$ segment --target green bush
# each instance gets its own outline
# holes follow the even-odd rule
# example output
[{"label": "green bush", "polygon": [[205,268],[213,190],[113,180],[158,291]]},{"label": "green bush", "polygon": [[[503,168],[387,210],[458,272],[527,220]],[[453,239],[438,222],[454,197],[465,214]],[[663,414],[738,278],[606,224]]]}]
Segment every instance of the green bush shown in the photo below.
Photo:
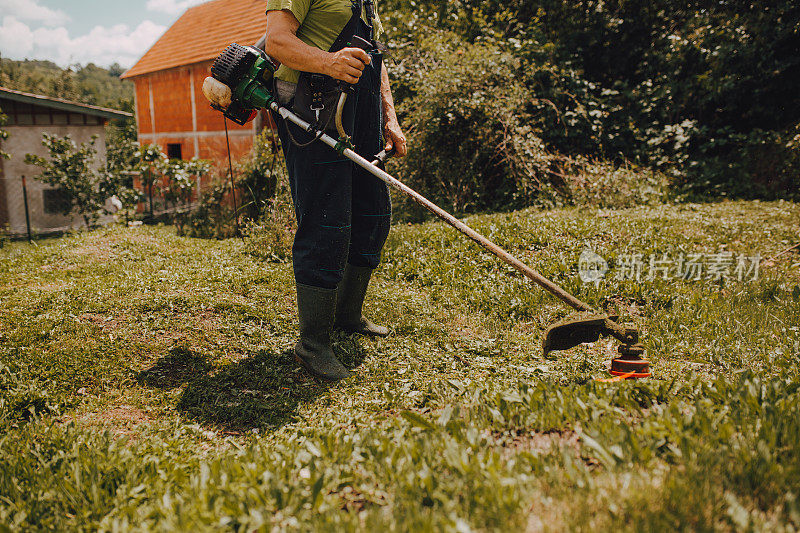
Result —
[{"label": "green bush", "polygon": [[279,187],[278,195],[266,202],[258,219],[247,221],[243,230],[248,252],[258,257],[278,262],[283,262],[291,259],[291,251],[296,229],[296,221],[294,209],[288,189]]},{"label": "green bush", "polygon": [[181,234],[186,236],[202,238],[215,238],[220,239],[235,236],[235,230],[234,211],[230,193],[230,179],[227,172],[221,174],[218,169],[211,172],[209,182],[204,185],[196,206],[188,213],[184,222],[181,227]]},{"label": "green bush", "polygon": [[251,220],[257,220],[263,212],[276,196],[281,181],[285,176],[285,168],[282,162],[282,156],[277,136],[273,130],[265,129],[254,141],[251,153],[238,163],[236,170],[237,182],[237,197],[242,215]]},{"label": "green bush", "polygon": [[[406,84],[409,96],[399,106],[410,141],[408,157],[402,161],[400,170],[407,182],[434,201],[458,212],[494,207],[519,199],[526,200],[540,186],[523,167],[541,163],[536,159],[524,162],[515,157],[522,144],[532,144],[517,138],[524,135],[519,114],[527,95],[515,76],[515,58],[495,47],[478,45],[466,47],[455,35],[439,33],[420,42],[405,63],[413,66],[399,78]],[[544,159],[548,158],[546,153],[528,153]]]},{"label": "green bush", "polygon": [[[555,105],[551,100],[537,97],[529,88],[526,77],[536,77],[532,72],[521,76],[521,62],[514,54],[496,45],[465,43],[451,32],[433,31],[406,54],[394,73],[400,98],[399,110],[410,139],[409,156],[391,164],[409,184],[434,201],[456,212],[496,209],[506,210],[529,205],[580,204],[616,206],[663,201],[667,185],[666,178],[656,173],[627,164],[620,166],[608,163],[590,162],[586,157],[570,157],[548,147],[544,140]],[[399,203],[399,217],[414,217],[415,209],[408,203]],[[550,92],[566,97],[568,89],[563,86]],[[540,71],[552,75],[545,66]]]},{"label": "green bush", "polygon": [[69,134],[63,137],[44,133],[42,143],[50,155],[46,158],[33,154],[25,154],[25,164],[39,166],[42,172],[35,178],[61,190],[65,197],[60,213],[66,216],[76,213],[82,217],[87,228],[95,224],[103,212],[106,199],[110,196],[103,186],[106,182],[103,173],[97,170],[95,163],[97,152],[95,146],[96,136],[88,143],[82,143],[78,147]]}]

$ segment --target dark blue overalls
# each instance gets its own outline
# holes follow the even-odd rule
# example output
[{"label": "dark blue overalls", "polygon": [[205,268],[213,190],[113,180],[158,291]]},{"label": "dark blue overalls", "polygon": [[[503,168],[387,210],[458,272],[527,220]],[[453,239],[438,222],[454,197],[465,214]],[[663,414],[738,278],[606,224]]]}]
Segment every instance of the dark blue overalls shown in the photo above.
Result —
[{"label": "dark blue overalls", "polygon": [[[305,147],[299,147],[288,137],[287,126],[296,141],[302,145],[312,139],[311,135],[287,121],[275,120],[284,151],[298,226],[293,246],[293,264],[296,283],[328,289],[336,288],[341,279],[346,262],[361,267],[376,268],[380,262],[381,252],[389,232],[391,220],[391,203],[387,185],[340,155],[322,142],[314,142]],[[380,94],[382,53],[372,52],[370,64],[365,67],[354,94],[349,96],[343,115],[343,124],[346,131],[351,133],[355,151],[368,159],[382,150],[382,107]],[[370,40],[371,29],[361,18],[361,1],[354,2],[353,17],[343,31]],[[347,43],[352,36],[337,37],[336,43]],[[345,47],[340,44],[331,53]]]}]

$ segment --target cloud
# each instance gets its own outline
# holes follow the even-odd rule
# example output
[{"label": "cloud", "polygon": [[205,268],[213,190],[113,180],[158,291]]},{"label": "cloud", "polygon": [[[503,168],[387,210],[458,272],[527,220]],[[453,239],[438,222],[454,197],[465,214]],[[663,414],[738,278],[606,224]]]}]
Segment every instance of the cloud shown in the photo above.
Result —
[{"label": "cloud", "polygon": [[49,26],[55,26],[62,25],[69,21],[70,17],[64,12],[60,10],[55,10],[38,4],[37,0],[0,0],[0,5],[3,15],[14,17],[18,19],[36,22]]},{"label": "cloud", "polygon": [[33,33],[29,26],[19,21],[15,17],[9,16],[5,16],[0,30],[0,51],[2,51],[3,56],[15,58],[25,57],[33,52]]},{"label": "cloud", "polygon": [[125,24],[119,24],[109,27],[97,26],[85,35],[71,37],[67,29],[63,26],[51,28],[41,27],[34,29],[12,16],[5,16],[0,31],[0,49],[5,57],[20,59],[46,59],[63,66],[75,63],[87,64],[91,62],[101,66],[107,66],[116,62],[125,67],[131,67],[165,31],[167,27],[145,20],[133,29]]},{"label": "cloud", "polygon": [[203,3],[209,0],[148,0],[146,6],[147,10],[166,13],[172,15],[180,14],[190,7]]}]

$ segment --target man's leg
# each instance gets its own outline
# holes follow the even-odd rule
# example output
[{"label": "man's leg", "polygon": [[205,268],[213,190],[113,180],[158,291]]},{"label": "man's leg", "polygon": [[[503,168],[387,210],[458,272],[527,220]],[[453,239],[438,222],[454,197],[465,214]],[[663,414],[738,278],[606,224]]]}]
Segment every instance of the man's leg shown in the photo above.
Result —
[{"label": "man's leg", "polygon": [[[333,381],[348,377],[349,373],[334,355],[330,345],[330,336],[334,320],[336,301],[336,287],[342,279],[350,244],[352,205],[351,201],[352,165],[323,143],[316,142],[300,149],[288,138],[286,122],[279,120],[277,124],[284,151],[298,226],[293,246],[293,265],[297,289],[298,311],[300,322],[300,339],[295,347],[295,356],[308,372],[318,378]],[[308,141],[308,135],[290,124],[294,137],[301,143]]]},{"label": "man's leg", "polygon": [[[336,326],[346,330],[368,335],[385,336],[389,333],[387,328],[375,324],[363,316],[362,307],[372,272],[379,264],[382,250],[389,232],[391,221],[391,203],[388,186],[380,180],[360,167],[354,166],[352,177],[352,227],[347,265],[339,289],[336,316]],[[382,150],[382,120],[379,93],[369,88],[379,87],[378,81],[360,90],[357,108],[358,119],[355,124],[354,141],[357,152],[368,158]],[[380,70],[363,74],[378,77]]]},{"label": "man's leg", "polygon": [[370,174],[355,169],[353,175],[353,201],[352,228],[349,257],[338,293],[336,315],[336,326],[347,331],[374,336],[386,336],[389,332],[387,328],[377,325],[363,315],[362,309],[369,282],[373,271],[379,264],[383,247],[389,232],[391,220],[391,203],[388,189],[385,184]]}]

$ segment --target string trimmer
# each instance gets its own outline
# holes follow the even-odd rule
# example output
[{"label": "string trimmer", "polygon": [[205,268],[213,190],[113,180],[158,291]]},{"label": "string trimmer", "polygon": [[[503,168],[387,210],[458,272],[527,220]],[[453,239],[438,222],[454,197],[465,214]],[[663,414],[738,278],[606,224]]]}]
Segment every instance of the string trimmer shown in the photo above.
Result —
[{"label": "string trimmer", "polygon": [[576,310],[578,314],[548,328],[543,339],[543,352],[569,349],[583,343],[594,342],[605,336],[612,336],[622,343],[619,347],[620,356],[612,360],[611,374],[636,378],[650,376],[649,362],[641,358],[645,350],[638,342],[638,329],[618,324],[618,317],[598,312],[494,243],[383,170],[383,162],[391,155],[381,151],[371,162],[354,151],[349,137],[342,127],[341,115],[349,91],[343,90],[339,99],[336,122],[340,138],[336,139],[316,128],[279,103],[273,93],[273,76],[275,68],[271,61],[258,49],[233,43],[214,61],[212,75],[204,80],[203,91],[213,107],[238,124],[244,125],[261,109],[270,109],[282,119],[293,123],[314,136],[343,156],[410,198]]}]

